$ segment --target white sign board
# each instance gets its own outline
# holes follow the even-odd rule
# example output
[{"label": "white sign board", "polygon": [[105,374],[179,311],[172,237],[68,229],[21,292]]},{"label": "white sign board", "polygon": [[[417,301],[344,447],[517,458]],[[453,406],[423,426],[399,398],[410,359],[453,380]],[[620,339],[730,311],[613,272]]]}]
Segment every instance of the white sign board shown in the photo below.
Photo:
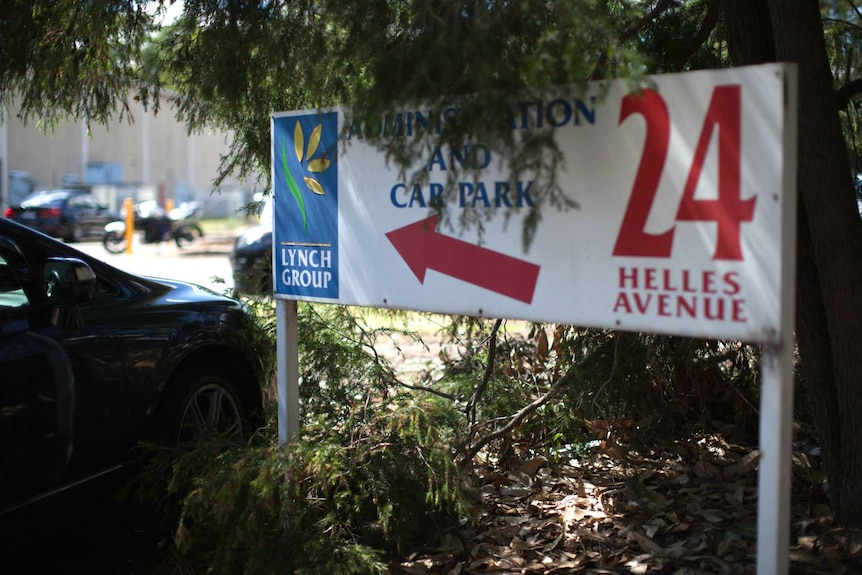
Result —
[{"label": "white sign board", "polygon": [[[429,172],[427,184],[407,184],[357,130],[344,142],[337,141],[345,118],[343,111],[277,113],[272,122],[275,207],[273,264],[279,327],[279,435],[282,443],[299,432],[296,300],[397,308],[749,341],[763,343],[762,361],[757,573],[785,574],[788,570],[795,260],[796,126],[797,89],[795,65],[774,64],[745,68],[652,77],[650,89],[632,93],[621,80],[572,98],[570,89],[538,102],[522,102],[512,110],[511,130],[550,130],[566,160],[557,182],[579,208],[562,212],[546,206],[532,243],[525,249],[521,241],[521,223],[533,200],[530,173],[512,183],[487,146],[477,140],[458,150],[430,148],[422,163]],[[481,243],[475,232],[463,234],[439,226],[428,206],[445,197],[450,215],[471,207],[489,208],[499,216],[486,223]],[[399,111],[382,120],[384,134],[405,138],[451,119],[458,109]],[[447,174],[469,158],[482,169],[476,179],[469,177],[447,189]]]},{"label": "white sign board", "polygon": [[[273,116],[273,178],[275,190],[274,284],[278,298],[482,316],[762,342],[778,342],[784,209],[784,142],[788,118],[784,105],[786,69],[777,64],[652,77],[650,89],[632,93],[626,81],[613,81],[602,94],[598,84],[583,93],[560,89],[560,96],[519,104],[513,111],[512,130],[550,129],[565,159],[557,178],[562,191],[579,206],[564,212],[545,205],[533,242],[525,249],[520,226],[531,204],[534,183],[526,173],[513,185],[492,152],[479,140],[457,150],[432,148],[421,161],[429,176],[427,185],[411,185],[357,129],[346,141],[336,142],[345,122],[344,110],[292,112]],[[444,191],[449,171],[470,157],[482,168],[476,180],[465,171],[446,208],[454,220],[466,207],[491,208],[500,215],[485,223],[484,234],[438,225],[430,206]],[[436,111],[425,109],[400,110],[383,120],[384,134],[414,134],[447,121],[458,109]]]}]

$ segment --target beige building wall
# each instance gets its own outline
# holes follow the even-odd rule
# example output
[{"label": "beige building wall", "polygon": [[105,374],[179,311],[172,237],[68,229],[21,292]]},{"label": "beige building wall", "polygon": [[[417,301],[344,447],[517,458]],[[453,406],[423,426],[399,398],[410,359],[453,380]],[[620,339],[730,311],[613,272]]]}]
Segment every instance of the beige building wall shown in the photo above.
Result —
[{"label": "beige building wall", "polygon": [[65,174],[80,174],[81,162],[81,126],[76,123],[61,125],[52,133],[43,135],[40,128],[30,121],[26,126],[17,117],[11,117],[7,123],[8,159],[8,170],[28,172],[40,188],[58,187],[62,185],[62,179]]},{"label": "beige building wall", "polygon": [[62,187],[73,184],[101,185],[98,175],[121,173],[120,181],[108,182],[119,187],[118,195],[135,189],[154,190],[159,200],[170,198],[176,203],[187,201],[200,201],[206,216],[221,217],[232,215],[236,210],[250,200],[259,183],[254,181],[244,183],[235,178],[224,181],[218,190],[213,190],[213,182],[217,174],[221,156],[227,153],[231,134],[212,131],[189,135],[186,126],[175,120],[172,109],[165,102],[158,115],[145,111],[138,102],[130,101],[134,122],[116,121],[107,126],[93,125],[89,134],[83,122],[70,120],[47,132],[33,121],[23,124],[13,111],[4,115],[6,121],[0,128],[0,158],[3,162],[3,184],[0,194],[0,207],[5,207],[21,198],[22,181],[30,184],[33,191]]}]

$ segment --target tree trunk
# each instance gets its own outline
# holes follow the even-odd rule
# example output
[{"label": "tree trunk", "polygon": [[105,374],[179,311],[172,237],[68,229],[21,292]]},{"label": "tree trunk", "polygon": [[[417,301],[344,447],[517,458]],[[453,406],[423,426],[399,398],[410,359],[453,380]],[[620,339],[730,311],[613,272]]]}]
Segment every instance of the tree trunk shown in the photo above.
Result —
[{"label": "tree trunk", "polygon": [[769,9],[765,0],[724,0],[725,30],[730,56],[736,66],[750,65],[775,61],[775,48]]},{"label": "tree trunk", "polygon": [[[823,453],[824,468],[829,482],[829,496],[838,521],[848,527],[862,527],[862,354],[856,348],[862,334],[862,306],[857,299],[862,293],[862,226],[855,203],[850,177],[850,167],[839,121],[817,0],[724,0],[729,48],[736,64],[745,64],[766,61],[773,55],[780,61],[796,62],[799,67],[799,124],[798,169],[799,199],[797,277],[797,337],[805,380]],[[767,43],[774,42],[772,55]]]}]

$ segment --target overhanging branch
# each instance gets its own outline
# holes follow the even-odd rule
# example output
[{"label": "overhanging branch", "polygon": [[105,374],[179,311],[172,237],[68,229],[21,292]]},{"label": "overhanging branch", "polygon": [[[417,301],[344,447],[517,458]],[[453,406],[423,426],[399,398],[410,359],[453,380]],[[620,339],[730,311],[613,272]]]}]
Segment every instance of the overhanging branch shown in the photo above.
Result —
[{"label": "overhanging branch", "polygon": [[856,96],[862,93],[862,78],[857,78],[857,79],[847,82],[836,91],[836,99],[839,109],[845,109]]},{"label": "overhanging branch", "polygon": [[[620,34],[620,41],[624,42],[632,38],[645,27],[652,22],[659,16],[669,7],[671,0],[660,0],[652,9]],[[590,80],[598,79],[602,73],[607,61],[607,52],[603,52],[600,57],[589,77]]]},{"label": "overhanging branch", "polygon": [[675,64],[675,68],[681,70],[685,63],[708,39],[718,22],[722,2],[719,0],[711,0],[707,8],[704,18],[698,31],[695,35],[688,43],[687,49],[681,53]]}]

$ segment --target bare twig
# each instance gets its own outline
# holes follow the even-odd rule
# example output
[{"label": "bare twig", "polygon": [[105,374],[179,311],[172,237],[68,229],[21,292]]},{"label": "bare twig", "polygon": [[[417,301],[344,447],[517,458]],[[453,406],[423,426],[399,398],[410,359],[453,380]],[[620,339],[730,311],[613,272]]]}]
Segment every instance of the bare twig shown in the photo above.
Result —
[{"label": "bare twig", "polygon": [[514,429],[528,415],[549,401],[554,395],[555,389],[553,389],[523,408],[513,416],[506,425],[483,437],[472,446],[468,451],[466,461],[470,460],[485,446],[491,442],[504,436]]},{"label": "bare twig", "polygon": [[641,30],[649,24],[665,11],[669,6],[672,0],[660,0],[653,9],[642,17],[622,33],[620,39],[624,41],[632,38]]},{"label": "bare twig", "polygon": [[465,457],[461,464],[465,465],[473,459],[479,452],[483,448],[490,443],[505,436],[520,424],[526,416],[532,413],[555,397],[558,392],[573,381],[575,376],[576,370],[574,365],[558,381],[553,384],[550,390],[543,395],[524,407],[512,416],[504,426],[482,437],[468,449]]},{"label": "bare twig", "polygon": [[825,17],[821,21],[824,23],[835,24],[843,26],[857,30],[862,30],[862,26],[858,24],[846,21],[842,19]]},{"label": "bare twig", "polygon": [[847,0],[847,3],[860,19],[861,21],[862,19],[862,13],[854,0]]},{"label": "bare twig", "polygon": [[[652,10],[643,16],[627,29],[622,32],[619,39],[624,42],[630,39],[659,16],[669,7],[671,0],[660,0]],[[607,52],[603,52],[595,66],[589,77],[590,80],[597,79],[602,72],[607,62]]]},{"label": "bare twig", "polygon": [[449,400],[453,402],[457,401],[457,397],[451,394],[446,393],[427,386],[420,386],[408,384],[400,381],[401,380],[396,380],[397,385],[404,388],[412,390],[425,392],[430,393]]},{"label": "bare twig", "polygon": [[594,396],[591,411],[591,417],[594,418],[595,416],[596,407],[599,397],[604,390],[611,382],[615,376],[619,365],[620,350],[622,337],[619,332],[615,332],[614,335],[615,339],[614,352],[614,356],[611,371],[607,379],[596,392]]},{"label": "bare twig", "polygon": [[472,395],[465,408],[465,413],[467,417],[470,428],[471,438],[474,431],[476,420],[476,405],[481,396],[486,388],[493,373],[497,344],[497,335],[502,323],[502,319],[497,319],[492,329],[488,345],[489,347],[487,364],[483,378],[474,390]]},{"label": "bare twig", "polygon": [[697,49],[705,43],[717,24],[719,19],[721,4],[720,0],[711,0],[708,6],[700,27],[697,33],[689,42],[687,50],[679,56],[675,64],[676,69],[682,69],[685,63],[694,53]]}]

